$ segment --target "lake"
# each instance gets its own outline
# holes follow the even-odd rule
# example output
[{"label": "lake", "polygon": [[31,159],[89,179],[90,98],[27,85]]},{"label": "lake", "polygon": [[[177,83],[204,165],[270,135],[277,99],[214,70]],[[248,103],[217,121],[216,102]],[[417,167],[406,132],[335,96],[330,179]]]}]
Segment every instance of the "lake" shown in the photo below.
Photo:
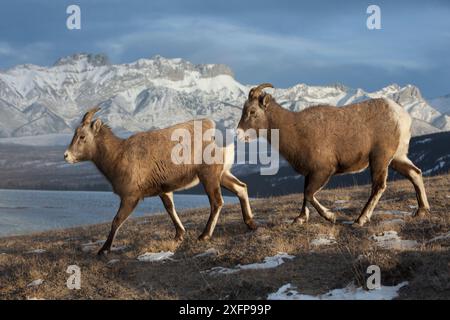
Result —
[{"label": "lake", "polygon": [[[54,191],[20,190],[0,190],[0,236],[19,235],[42,231],[72,227],[107,222],[111,222],[117,211],[121,199],[111,192],[104,192]],[[194,195],[174,194],[175,205],[178,211],[186,209],[209,207],[209,202],[206,195]],[[154,197],[143,200],[130,217],[148,216],[166,212],[159,197]],[[234,197],[224,197],[225,204],[237,203],[238,199]]]}]

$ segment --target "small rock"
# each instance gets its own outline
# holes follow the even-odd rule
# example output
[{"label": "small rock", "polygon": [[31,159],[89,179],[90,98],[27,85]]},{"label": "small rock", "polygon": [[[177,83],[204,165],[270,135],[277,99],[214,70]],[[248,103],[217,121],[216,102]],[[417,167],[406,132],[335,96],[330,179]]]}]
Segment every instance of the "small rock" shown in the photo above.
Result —
[{"label": "small rock", "polygon": [[46,250],[44,249],[37,249],[29,251],[26,253],[31,254],[41,254],[46,252]]},{"label": "small rock", "polygon": [[109,266],[111,266],[121,261],[118,259],[113,259],[107,262],[108,267]]},{"label": "small rock", "polygon": [[219,255],[219,251],[218,250],[214,248],[211,248],[202,253],[195,255],[194,258],[201,258],[217,256]]},{"label": "small rock", "polygon": [[122,246],[113,247],[112,246],[111,251],[122,251],[128,249],[128,246],[124,245]]},{"label": "small rock", "polygon": [[35,280],[28,284],[27,287],[36,287],[41,285],[44,281],[45,280],[40,279],[36,279],[38,280]]},{"label": "small rock", "polygon": [[336,241],[334,237],[330,235],[319,235],[318,238],[316,238],[311,241],[311,245],[314,246],[318,246],[331,245],[336,243]]},{"label": "small rock", "polygon": [[380,226],[389,227],[403,225],[405,224],[405,221],[402,219],[396,218],[398,219],[394,219],[384,220],[380,222]]}]

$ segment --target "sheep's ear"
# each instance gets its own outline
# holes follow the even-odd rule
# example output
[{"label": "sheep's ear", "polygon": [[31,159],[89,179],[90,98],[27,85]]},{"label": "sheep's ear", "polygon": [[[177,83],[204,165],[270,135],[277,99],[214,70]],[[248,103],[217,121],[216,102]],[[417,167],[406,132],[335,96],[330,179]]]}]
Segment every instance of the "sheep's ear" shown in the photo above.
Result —
[{"label": "sheep's ear", "polygon": [[100,130],[102,126],[102,121],[100,119],[96,119],[92,124],[92,126],[91,126],[94,133],[94,134],[98,134],[98,133]]},{"label": "sheep's ear", "polygon": [[269,94],[266,94],[262,95],[259,99],[259,105],[264,109],[266,109],[271,99],[271,95]]}]

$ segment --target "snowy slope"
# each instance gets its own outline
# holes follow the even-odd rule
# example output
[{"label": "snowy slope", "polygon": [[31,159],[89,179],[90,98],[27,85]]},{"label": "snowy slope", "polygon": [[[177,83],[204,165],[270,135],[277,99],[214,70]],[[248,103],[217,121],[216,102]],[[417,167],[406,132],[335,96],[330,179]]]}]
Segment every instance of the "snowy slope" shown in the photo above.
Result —
[{"label": "snowy slope", "polygon": [[430,105],[443,114],[449,115],[450,117],[450,94],[445,96],[436,98],[429,100]]},{"label": "snowy slope", "polygon": [[[59,59],[52,67],[44,67],[33,65],[20,65],[0,73],[0,137],[17,137],[58,133],[70,133],[80,120],[83,113],[91,107],[99,104],[102,108],[100,115],[113,129],[121,131],[134,131],[165,127],[180,121],[207,116],[212,118],[225,127],[235,127],[240,116],[242,106],[251,86],[242,85],[233,78],[233,73],[227,66],[210,64],[196,65],[181,59],[168,59],[158,56],[148,59],[140,59],[132,63],[116,65],[110,64],[105,55],[76,54]],[[399,102],[417,121],[413,122],[413,133],[417,135],[450,130],[450,118],[442,114],[430,106],[421,96],[418,88],[410,85],[403,87],[391,85],[376,92],[367,92],[338,85],[321,87],[300,84],[290,88],[272,90],[273,94],[283,106],[292,110],[301,110],[314,104],[325,103],[339,106],[375,97],[389,97]]]}]

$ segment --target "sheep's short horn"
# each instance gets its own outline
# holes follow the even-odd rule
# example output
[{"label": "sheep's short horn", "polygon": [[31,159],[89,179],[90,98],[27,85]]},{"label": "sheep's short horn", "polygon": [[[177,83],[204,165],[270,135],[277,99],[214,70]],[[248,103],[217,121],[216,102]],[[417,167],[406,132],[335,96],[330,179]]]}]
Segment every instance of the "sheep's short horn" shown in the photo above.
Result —
[{"label": "sheep's short horn", "polygon": [[93,117],[95,113],[99,111],[102,108],[96,107],[91,109],[84,115],[84,116],[81,122],[81,123],[85,124],[87,123],[91,123]]},{"label": "sheep's short horn", "polygon": [[273,88],[273,85],[269,83],[263,83],[256,87],[251,89],[249,93],[249,99],[255,98],[259,98],[259,97],[261,94],[263,89],[266,88]]}]

